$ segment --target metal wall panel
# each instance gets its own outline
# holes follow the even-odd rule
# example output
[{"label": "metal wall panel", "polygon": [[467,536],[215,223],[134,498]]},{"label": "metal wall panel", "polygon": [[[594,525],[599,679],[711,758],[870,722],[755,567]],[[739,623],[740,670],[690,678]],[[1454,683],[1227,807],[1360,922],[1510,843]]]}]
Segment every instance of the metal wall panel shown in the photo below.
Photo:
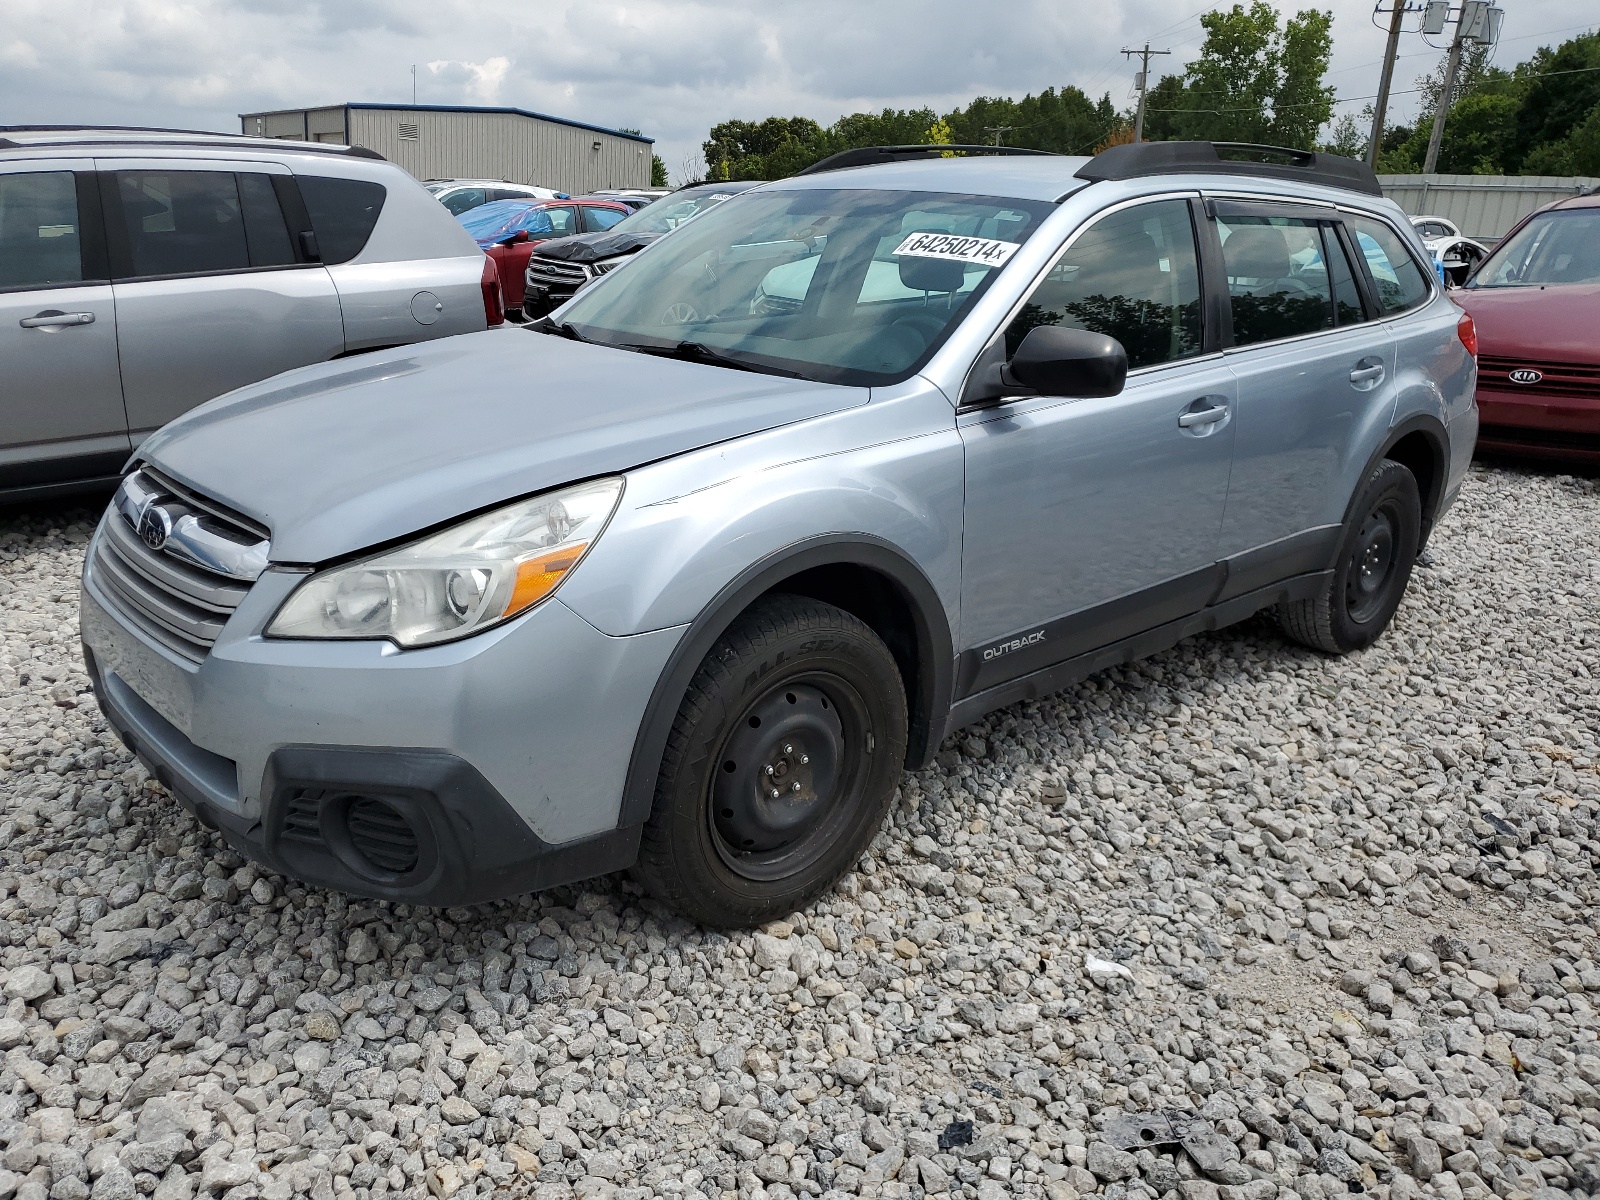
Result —
[{"label": "metal wall panel", "polygon": [[[420,178],[489,178],[542,186],[576,195],[600,188],[641,187],[649,185],[652,147],[645,142],[512,113],[434,111],[401,107],[393,109],[349,109],[350,143],[371,148]],[[401,138],[401,125],[415,126],[416,138]]]},{"label": "metal wall panel", "polygon": [[1467,236],[1490,244],[1498,240],[1522,217],[1550,202],[1600,186],[1600,179],[1568,177],[1506,177],[1434,174],[1430,175],[1379,175],[1384,194],[1412,216],[1433,215],[1450,220]]}]

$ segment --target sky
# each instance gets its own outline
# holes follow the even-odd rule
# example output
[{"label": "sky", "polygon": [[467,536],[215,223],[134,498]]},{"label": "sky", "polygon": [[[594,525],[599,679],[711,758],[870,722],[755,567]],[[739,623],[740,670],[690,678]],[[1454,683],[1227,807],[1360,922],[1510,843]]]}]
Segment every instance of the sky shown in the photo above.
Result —
[{"label": "sky", "polygon": [[[800,114],[826,125],[849,111],[930,106],[943,112],[978,95],[1018,96],[1050,86],[1076,85],[1096,98],[1107,91],[1119,107],[1130,103],[1133,68],[1119,51],[1145,42],[1171,52],[1154,70],[1177,71],[1199,51],[1206,0],[1010,0],[1003,4],[950,0],[541,0],[521,4],[450,0],[99,0],[92,6],[65,5],[61,0],[0,0],[0,124],[129,124],[238,132],[238,113],[356,101],[410,102],[414,64],[419,103],[513,106],[609,127],[632,127],[652,137],[675,182],[700,172],[699,145],[714,122]],[[1371,0],[1320,0],[1334,12],[1332,82],[1342,100],[1335,113],[1359,109],[1375,91],[1385,33],[1373,25]],[[1593,0],[1501,0],[1507,14],[1496,61],[1508,65],[1597,24]],[[1415,34],[1402,39],[1391,113],[1404,120],[1415,105],[1414,81],[1443,57]],[[1314,2],[1279,4],[1289,12]]]}]

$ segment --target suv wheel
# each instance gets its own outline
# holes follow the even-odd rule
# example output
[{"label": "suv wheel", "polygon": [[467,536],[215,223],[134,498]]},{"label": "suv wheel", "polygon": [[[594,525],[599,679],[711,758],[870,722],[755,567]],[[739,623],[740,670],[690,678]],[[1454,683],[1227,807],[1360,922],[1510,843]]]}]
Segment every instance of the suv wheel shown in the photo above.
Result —
[{"label": "suv wheel", "polygon": [[880,828],[900,775],[906,750],[907,708],[899,670],[883,642],[862,621],[836,607],[809,598],[783,594],[765,597],[740,617],[714,645],[691,682],[671,730],[634,874],[654,896],[694,919],[713,926],[744,927],[785,915],[805,905],[853,865]]},{"label": "suv wheel", "polygon": [[1313,648],[1340,655],[1371,645],[1389,624],[1403,597],[1421,541],[1421,505],[1417,481],[1409,469],[1394,461],[1384,460],[1371,472],[1357,493],[1344,529],[1337,564],[1327,587],[1318,596],[1278,606],[1278,623],[1291,638]]}]

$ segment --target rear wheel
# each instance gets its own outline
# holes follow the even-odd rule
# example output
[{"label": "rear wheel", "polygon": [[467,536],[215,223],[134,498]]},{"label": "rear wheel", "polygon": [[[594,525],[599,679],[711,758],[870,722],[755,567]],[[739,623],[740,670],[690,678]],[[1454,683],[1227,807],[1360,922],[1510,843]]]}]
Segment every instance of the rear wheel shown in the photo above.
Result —
[{"label": "rear wheel", "polygon": [[1419,547],[1421,534],[1421,504],[1416,478],[1406,466],[1385,459],[1370,473],[1359,491],[1346,522],[1336,566],[1323,592],[1315,597],[1278,606],[1278,623],[1291,638],[1321,651],[1343,654],[1371,645],[1389,624],[1404,595]]},{"label": "rear wheel", "polygon": [[760,601],[737,620],[714,646],[691,682],[671,731],[635,874],[652,894],[697,921],[723,927],[748,926],[782,916],[806,904],[853,865],[882,824],[903,764],[907,733],[906,701],[898,669],[886,647],[862,621],[836,607],[795,595],[773,595]]}]

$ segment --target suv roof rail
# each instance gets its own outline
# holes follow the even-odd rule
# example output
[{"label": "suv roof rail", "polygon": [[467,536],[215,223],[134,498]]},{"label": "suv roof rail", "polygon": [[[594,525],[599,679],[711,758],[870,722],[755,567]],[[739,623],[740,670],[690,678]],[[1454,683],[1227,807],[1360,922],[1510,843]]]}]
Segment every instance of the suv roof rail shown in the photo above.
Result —
[{"label": "suv roof rail", "polygon": [[[21,143],[2,135],[13,133],[103,133],[172,135],[207,140],[182,142],[177,144],[222,147],[230,147],[241,141],[282,140],[288,139],[265,139],[252,135],[156,127],[69,125],[0,125],[0,149],[24,149],[34,143]],[[294,141],[292,146],[295,152],[324,153],[387,161],[380,153],[363,146]],[[84,139],[80,144],[118,144],[118,139]]]},{"label": "suv roof rail", "polygon": [[1128,179],[1175,173],[1231,174],[1274,177],[1324,185],[1379,196],[1383,194],[1375,172],[1363,162],[1333,154],[1246,143],[1189,141],[1129,143],[1113,146],[1098,154],[1074,174],[1091,182]]},{"label": "suv roof rail", "polygon": [[796,173],[801,176],[839,169],[907,160],[954,151],[970,154],[1009,156],[1049,156],[1052,152],[1005,146],[954,144],[915,144],[866,147],[845,150],[825,158]]}]

